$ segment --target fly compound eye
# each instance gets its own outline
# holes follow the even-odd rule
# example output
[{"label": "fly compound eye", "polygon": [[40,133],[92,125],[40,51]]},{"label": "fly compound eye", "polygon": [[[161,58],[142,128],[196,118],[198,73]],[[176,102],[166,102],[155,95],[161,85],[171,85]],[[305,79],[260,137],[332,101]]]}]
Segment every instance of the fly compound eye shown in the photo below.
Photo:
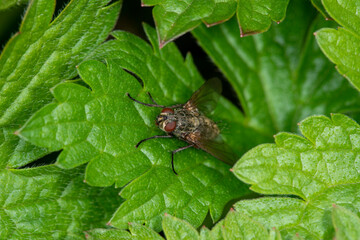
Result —
[{"label": "fly compound eye", "polygon": [[172,121],[172,122],[167,123],[164,129],[165,129],[166,132],[171,132],[175,130],[176,126],[176,121]]},{"label": "fly compound eye", "polygon": [[174,113],[173,109],[169,108],[165,108],[160,112],[163,113],[172,113],[173,114]]}]

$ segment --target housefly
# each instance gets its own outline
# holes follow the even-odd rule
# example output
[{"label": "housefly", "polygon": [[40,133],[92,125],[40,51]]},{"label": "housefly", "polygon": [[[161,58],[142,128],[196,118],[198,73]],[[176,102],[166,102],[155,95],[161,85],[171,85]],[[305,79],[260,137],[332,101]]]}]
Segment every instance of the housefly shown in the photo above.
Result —
[{"label": "housefly", "polygon": [[149,93],[148,94],[153,104],[144,103],[132,98],[128,92],[127,95],[130,99],[138,103],[146,106],[163,108],[161,112],[156,119],[156,125],[162,130],[168,134],[154,136],[144,139],[137,143],[136,148],[138,148],[140,144],[148,140],[156,138],[171,138],[176,137],[190,144],[172,151],[171,157],[172,169],[175,174],[177,174],[174,167],[174,154],[178,152],[192,147],[199,148],[209,153],[220,160],[230,165],[234,164],[235,156],[228,146],[224,144],[220,135],[220,130],[218,126],[214,121],[206,116],[215,109],[222,89],[221,83],[219,79],[214,78],[209,80],[198,89],[185,104],[179,104],[170,106],[158,105]]}]

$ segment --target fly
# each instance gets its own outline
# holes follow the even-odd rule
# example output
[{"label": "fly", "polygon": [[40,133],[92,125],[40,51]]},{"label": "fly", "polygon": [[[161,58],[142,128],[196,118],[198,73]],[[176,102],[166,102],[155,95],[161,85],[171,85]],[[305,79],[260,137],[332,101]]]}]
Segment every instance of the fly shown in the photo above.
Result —
[{"label": "fly", "polygon": [[199,148],[209,153],[220,160],[230,165],[234,164],[234,154],[223,142],[220,136],[220,130],[216,123],[205,115],[208,114],[215,109],[222,88],[220,80],[214,78],[209,80],[198,89],[185,104],[179,104],[170,106],[158,105],[149,93],[148,94],[153,104],[144,103],[132,98],[128,92],[127,95],[130,99],[138,103],[146,106],[163,108],[161,112],[156,119],[156,125],[162,130],[168,134],[166,135],[157,135],[142,140],[137,143],[136,148],[138,148],[140,144],[148,140],[158,138],[171,138],[176,137],[190,144],[172,151],[171,159],[172,169],[177,176],[174,166],[174,154],[178,152],[192,147]]}]

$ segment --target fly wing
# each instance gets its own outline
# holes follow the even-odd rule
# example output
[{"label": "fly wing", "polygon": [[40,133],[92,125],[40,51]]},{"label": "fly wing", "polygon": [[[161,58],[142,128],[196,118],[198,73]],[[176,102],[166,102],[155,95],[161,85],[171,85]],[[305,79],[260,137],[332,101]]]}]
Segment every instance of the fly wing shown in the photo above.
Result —
[{"label": "fly wing", "polygon": [[200,138],[196,143],[197,146],[205,151],[209,153],[218,159],[231,166],[233,166],[236,161],[238,158],[236,155],[230,148],[223,140],[220,135],[216,138],[211,140],[207,139],[202,139]]},{"label": "fly wing", "polygon": [[217,104],[222,88],[221,82],[220,80],[216,78],[212,78],[204,83],[192,96],[189,100],[184,106],[184,108],[196,108],[200,110],[204,115],[211,113],[215,108]]}]

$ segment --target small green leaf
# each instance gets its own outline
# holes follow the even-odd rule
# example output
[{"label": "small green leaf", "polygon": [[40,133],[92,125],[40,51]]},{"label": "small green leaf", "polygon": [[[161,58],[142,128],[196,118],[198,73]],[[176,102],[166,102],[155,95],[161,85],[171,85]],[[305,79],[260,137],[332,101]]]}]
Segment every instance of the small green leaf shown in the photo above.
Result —
[{"label": "small green leaf", "polygon": [[134,239],[129,232],[124,230],[110,229],[92,229],[94,230],[87,231],[85,234],[87,240],[107,240],[111,239],[115,240],[130,240]]},{"label": "small green leaf", "polygon": [[70,170],[63,170],[51,165],[42,167],[17,170],[0,170],[0,181],[2,185],[0,196],[0,202],[2,206],[0,213],[0,239],[7,239],[84,239],[83,231],[98,227],[104,227],[116,207],[121,201],[116,190],[112,188],[103,189],[90,187],[82,182],[83,176],[83,168]]},{"label": "small green leaf", "polygon": [[171,240],[180,240],[184,239],[195,240],[199,239],[199,235],[196,229],[192,227],[189,223],[182,220],[176,218],[167,214],[166,214],[162,222],[163,230],[166,236],[166,239]]},{"label": "small green leaf", "polygon": [[160,42],[160,49],[168,42],[174,39],[188,31],[196,27],[200,24],[202,19],[207,17],[211,15],[215,6],[215,0],[185,0],[181,1],[175,0],[166,0],[159,5],[155,6],[153,10],[153,14]]},{"label": "small green leaf", "polygon": [[332,212],[332,218],[336,233],[336,239],[339,240],[353,240],[360,239],[360,219],[357,215],[350,211],[345,208],[334,205]]},{"label": "small green leaf", "polygon": [[224,239],[268,239],[269,235],[267,229],[261,224],[248,217],[245,215],[233,210],[230,210],[225,219],[223,223],[223,228],[224,226],[223,233]]},{"label": "small green leaf", "polygon": [[234,15],[236,11],[236,7],[239,1],[235,0],[215,0],[215,6],[213,11],[211,15],[203,19],[203,20],[208,27],[214,25],[215,25],[228,20]]},{"label": "small green leaf", "polygon": [[158,240],[163,240],[163,239],[158,233],[147,227],[143,225],[134,223],[129,223],[129,230],[130,232],[124,230],[114,229],[95,229],[86,232],[86,238],[90,240],[106,240],[110,239],[123,240],[141,240],[145,239]]},{"label": "small green leaf", "polygon": [[59,16],[52,21],[56,1],[40,0],[33,0],[29,5],[18,33],[13,36],[6,45],[0,57],[0,84],[1,88],[0,115],[1,141],[0,150],[0,166],[11,168],[22,166],[46,154],[47,150],[43,148],[39,148],[24,142],[14,135],[15,130],[22,126],[30,116],[43,106],[52,101],[52,97],[49,89],[63,80],[73,78],[76,74],[75,66],[81,62],[93,49],[106,39],[116,20],[121,4],[117,2],[107,6],[109,0],[95,1],[77,0],[71,1]]},{"label": "small green leaf", "polygon": [[159,43],[160,48],[170,41],[191,30],[198,26],[203,21],[206,25],[211,26],[226,21],[232,17],[236,11],[242,36],[263,32],[269,29],[272,21],[280,22],[284,19],[286,10],[289,0],[277,0],[265,1],[253,0],[249,1],[241,0],[186,0],[181,1],[173,0],[142,0],[142,6],[155,6],[153,10],[153,15],[159,39]]},{"label": "small green leaf", "polygon": [[360,91],[360,53],[357,51],[360,45],[360,14],[358,10],[358,1],[356,0],[341,1],[331,0],[323,0],[323,4],[331,17],[346,29],[339,28],[338,30],[330,29],[322,29],[316,32],[316,38],[319,45],[326,56],[337,65],[338,71],[345,77]]},{"label": "small green leaf", "polygon": [[360,54],[358,54],[356,50],[360,45],[360,40],[359,35],[355,35],[351,32],[342,28],[337,29],[339,30],[324,28],[316,32],[316,38],[320,47],[326,56],[333,62],[337,64],[337,70],[346,78],[360,91]]},{"label": "small green leaf", "polygon": [[267,31],[270,27],[273,21],[278,22],[282,21],[285,17],[286,10],[289,0],[271,0],[267,1],[257,0],[238,0],[237,13],[237,17],[240,28],[240,35],[243,36],[259,33]]},{"label": "small green leaf", "polygon": [[132,235],[132,239],[137,239],[141,240],[144,239],[159,240],[163,240],[163,239],[158,233],[151,229],[143,225],[135,223],[129,223],[129,229]]},{"label": "small green leaf", "polygon": [[339,114],[334,114],[331,119],[324,116],[314,116],[306,119],[300,123],[300,129],[305,138],[289,133],[280,133],[274,137],[276,144],[267,144],[261,145],[251,150],[242,157],[235,165],[233,169],[236,176],[248,183],[252,183],[252,189],[257,192],[271,194],[293,194],[308,199],[329,187],[341,184],[358,182],[360,179],[358,172],[360,169],[359,161],[357,159],[357,153],[360,149],[360,127],[354,122],[346,116]]},{"label": "small green leaf", "polygon": [[275,227],[279,230],[284,239],[290,239],[295,237],[299,237],[305,239],[332,239],[335,232],[332,223],[331,211],[334,203],[335,204],[345,208],[350,211],[355,213],[359,212],[360,206],[359,195],[360,183],[353,183],[336,186],[326,189],[318,195],[309,200],[303,200],[285,197],[286,198],[262,198],[254,200],[249,200],[241,201],[235,204],[236,210],[240,213],[249,217],[262,224],[268,229]]},{"label": "small green leaf", "polygon": [[284,198],[265,198],[253,200],[241,201],[235,204],[236,210],[250,217],[264,225],[268,230],[274,227],[280,230],[283,238],[310,239],[331,239],[334,233],[331,221],[331,209],[333,204],[339,205],[353,212],[359,212],[360,206],[359,196],[360,184],[360,162],[358,158],[360,147],[360,126],[354,121],[342,114],[334,114],[330,119],[323,116],[311,116],[300,123],[300,129],[305,138],[291,133],[281,133],[275,136],[276,144],[266,144],[256,147],[244,155],[233,167],[234,174],[247,183],[252,184],[252,189],[260,193],[273,194],[290,194],[299,196],[304,199]]}]

